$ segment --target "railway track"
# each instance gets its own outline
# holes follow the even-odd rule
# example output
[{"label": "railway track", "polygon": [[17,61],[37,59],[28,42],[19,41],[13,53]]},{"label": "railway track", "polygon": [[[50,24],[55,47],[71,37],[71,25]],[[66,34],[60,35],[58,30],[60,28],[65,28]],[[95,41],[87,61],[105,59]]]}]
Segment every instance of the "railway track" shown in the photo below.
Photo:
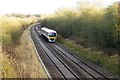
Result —
[{"label": "railway track", "polygon": [[[55,78],[70,79],[93,79],[97,80],[101,79],[108,80],[112,78],[112,76],[106,73],[101,72],[100,69],[93,69],[95,68],[91,66],[83,60],[79,58],[72,54],[71,53],[68,49],[64,48],[63,46],[58,43],[49,43],[42,37],[41,36],[39,29],[38,27],[37,29],[37,25],[36,27],[32,27],[31,32],[32,32],[31,34],[33,35],[34,41],[38,42],[37,45],[40,45],[36,47],[42,50],[42,52],[40,54],[40,55],[42,59],[44,53],[44,57],[45,55],[47,60],[48,58],[48,62],[52,64],[52,67],[50,71],[49,67],[51,66],[47,66],[46,62],[43,64],[46,64],[48,71],[49,72],[51,72],[50,75],[52,75],[53,79],[55,76]],[[57,77],[52,74],[56,73]],[[53,70],[53,72],[52,72],[52,68]]]}]

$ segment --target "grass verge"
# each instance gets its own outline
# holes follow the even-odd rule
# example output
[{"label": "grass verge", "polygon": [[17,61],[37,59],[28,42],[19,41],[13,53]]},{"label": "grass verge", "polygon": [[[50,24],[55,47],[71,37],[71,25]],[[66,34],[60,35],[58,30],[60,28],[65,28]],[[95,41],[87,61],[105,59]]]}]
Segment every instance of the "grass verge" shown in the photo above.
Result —
[{"label": "grass verge", "polygon": [[26,29],[20,39],[20,45],[18,45],[18,46],[14,48],[14,52],[16,56],[17,62],[19,66],[22,73],[21,74],[19,77],[30,78],[47,78],[47,76],[41,64],[40,63],[36,53],[33,46],[32,42],[30,38],[30,33],[29,35],[30,26],[27,30]]},{"label": "grass verge", "polygon": [[[2,72],[3,70],[2,74],[2,78],[17,78],[17,72],[18,72],[16,68],[15,67],[16,64],[15,59],[10,59],[10,55],[6,54],[6,52],[5,52],[1,55],[3,56],[2,63]],[[17,66],[17,68],[18,68],[18,67]]]},{"label": "grass verge", "polygon": [[88,48],[84,48],[81,46],[77,44],[72,40],[67,39],[63,39],[62,44],[67,47],[70,48],[71,51],[75,52],[76,55],[85,57],[87,59],[104,68],[109,71],[115,75],[120,75],[119,73],[118,58],[120,58],[120,57],[117,56],[119,55],[115,55],[111,56],[105,55],[101,52],[95,51],[93,51]]},{"label": "grass verge", "polygon": [[12,51],[8,51],[8,53],[5,51],[4,53],[3,50],[1,55],[3,56],[0,56],[0,59],[2,62],[1,61],[2,65],[1,66],[2,70],[2,75],[0,77],[5,78],[47,78],[47,76],[40,62],[39,61],[39,60],[35,51],[31,40],[30,37],[29,33],[30,27],[25,30],[20,38],[20,42],[19,45],[15,45],[17,46],[13,48]]}]

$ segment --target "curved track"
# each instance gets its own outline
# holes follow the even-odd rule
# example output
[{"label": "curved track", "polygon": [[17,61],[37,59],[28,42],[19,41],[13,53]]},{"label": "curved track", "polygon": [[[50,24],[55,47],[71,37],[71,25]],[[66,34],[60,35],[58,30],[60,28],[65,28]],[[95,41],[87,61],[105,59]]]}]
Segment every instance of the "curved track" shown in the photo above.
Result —
[{"label": "curved track", "polygon": [[[33,35],[34,41],[38,42],[37,45],[39,45],[37,48],[40,48],[38,50],[41,49],[42,51],[41,53],[42,55],[41,55],[41,58],[45,56],[43,56],[43,53],[46,57],[44,60],[47,59],[48,60],[48,62],[47,61],[45,62],[46,65],[47,65],[46,62],[48,63],[49,62],[50,63],[51,63],[53,68],[51,68],[51,70],[48,70],[48,72],[52,72],[50,75],[52,75],[51,77],[53,77],[54,78],[56,76],[52,75],[52,73],[54,74],[54,73],[56,73],[57,76],[56,78],[59,78],[59,77],[64,79],[88,79],[89,78],[98,80],[97,79],[104,79],[104,80],[109,80],[112,76],[106,73],[101,72],[101,70],[98,69],[96,69],[88,64],[88,63],[87,63],[83,60],[75,56],[75,55],[71,54],[71,52],[69,50],[63,47],[63,46],[60,44],[59,43],[49,43],[49,42],[47,42],[47,40],[45,38],[41,37],[40,31],[39,31],[39,28],[37,28],[37,26],[32,27],[31,32],[33,32],[31,33]],[[48,69],[49,69],[50,66],[48,66]],[[52,72],[52,69],[53,69],[53,72]],[[53,68],[55,68],[53,69]],[[54,70],[54,69],[56,69]],[[58,76],[60,76],[58,77]],[[44,61],[43,61],[44,62]],[[56,71],[56,72],[55,72]]]}]

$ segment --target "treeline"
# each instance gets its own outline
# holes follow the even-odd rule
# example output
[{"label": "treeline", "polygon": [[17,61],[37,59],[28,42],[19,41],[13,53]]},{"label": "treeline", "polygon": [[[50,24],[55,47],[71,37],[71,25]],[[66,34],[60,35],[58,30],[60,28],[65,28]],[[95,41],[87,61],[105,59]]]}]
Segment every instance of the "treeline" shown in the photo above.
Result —
[{"label": "treeline", "polygon": [[6,49],[4,50],[10,49],[14,46],[19,43],[19,39],[23,31],[31,24],[37,22],[37,17],[33,16],[27,16],[20,14],[15,14],[13,15],[8,15],[0,16],[1,24],[0,23],[1,30],[1,34],[0,32],[1,38],[2,39],[0,39],[2,43],[2,50],[3,50]]},{"label": "treeline", "polygon": [[108,8],[104,9],[103,9],[96,7],[90,6],[79,8],[75,10],[69,9],[61,9],[56,12],[53,17],[47,17],[41,20],[41,25],[44,26],[54,29],[59,33],[57,34],[59,34],[65,38],[69,38],[75,40],[76,42],[76,43],[80,44],[85,47],[89,47],[96,50],[100,50],[107,51],[109,55],[114,54],[118,52],[120,47],[120,26],[118,24],[118,15],[119,17],[118,10],[118,3],[114,3],[114,4],[109,6]]}]

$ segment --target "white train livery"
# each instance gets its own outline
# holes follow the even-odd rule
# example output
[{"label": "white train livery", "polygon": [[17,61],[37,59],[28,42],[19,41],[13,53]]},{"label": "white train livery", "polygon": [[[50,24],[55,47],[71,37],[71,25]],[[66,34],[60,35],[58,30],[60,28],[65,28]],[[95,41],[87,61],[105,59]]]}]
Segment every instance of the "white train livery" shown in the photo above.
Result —
[{"label": "white train livery", "polygon": [[57,37],[57,32],[55,30],[49,29],[45,27],[42,27],[41,30],[41,34],[47,38],[49,42],[55,42]]}]

